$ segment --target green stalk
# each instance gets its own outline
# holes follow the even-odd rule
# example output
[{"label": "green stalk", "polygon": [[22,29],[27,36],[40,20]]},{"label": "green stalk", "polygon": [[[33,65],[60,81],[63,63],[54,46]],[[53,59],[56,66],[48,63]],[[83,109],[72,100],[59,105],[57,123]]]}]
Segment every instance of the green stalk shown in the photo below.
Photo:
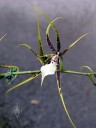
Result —
[{"label": "green stalk", "polygon": [[92,73],[87,72],[89,73],[84,72],[80,72],[69,70],[65,70],[61,71],[61,73],[65,73],[72,74],[81,75],[88,76],[96,74],[96,72],[90,72]]},{"label": "green stalk", "polygon": [[[87,72],[89,73],[83,72],[81,72],[69,70],[62,70],[61,73],[73,74],[80,75],[88,76],[96,74],[96,72],[90,72],[92,73]],[[35,74],[40,72],[40,70],[37,70],[33,71],[22,71],[16,72],[12,72],[13,75],[20,75],[31,74]],[[1,75],[0,73],[0,76],[4,76],[5,74],[6,73],[2,73]]]}]

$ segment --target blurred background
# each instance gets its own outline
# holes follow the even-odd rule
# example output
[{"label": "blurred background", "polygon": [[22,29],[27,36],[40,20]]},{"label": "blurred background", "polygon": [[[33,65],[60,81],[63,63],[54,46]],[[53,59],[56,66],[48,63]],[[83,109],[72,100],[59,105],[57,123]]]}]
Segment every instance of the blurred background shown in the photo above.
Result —
[{"label": "blurred background", "polygon": [[[60,0],[47,0],[49,1],[42,0],[38,1],[32,0],[0,0],[0,36],[1,38],[4,34],[8,34],[0,43],[0,64],[15,65],[19,66],[20,71],[27,70],[36,70],[40,69],[41,65],[35,57],[27,48],[23,47],[18,47],[16,46],[22,43],[26,43],[32,46],[34,50],[38,53],[37,29],[36,14],[35,10],[33,6],[36,5],[47,15],[49,16],[51,20],[61,15],[64,18],[55,22],[55,25],[60,35],[61,43],[61,51],[77,39],[82,35],[86,33],[91,33],[78,42],[64,57],[64,65],[65,69],[80,71],[80,67],[83,65],[87,65],[91,67],[95,72],[96,70],[96,16],[96,0],[66,0],[68,1]],[[19,76],[11,85],[7,85],[5,79],[0,81],[0,128],[62,128],[72,128],[72,127],[64,111],[59,97],[57,88],[55,75],[46,77],[43,84],[43,87],[41,87],[41,76],[18,88],[14,90],[8,94],[7,99],[5,94],[7,90],[27,78],[31,75],[26,75],[24,76]],[[96,100],[95,96],[96,92],[96,88],[86,77],[82,76],[73,75],[67,74],[61,74],[61,81],[63,93],[67,107],[72,118],[77,128],[96,128]],[[45,53],[51,53],[51,51],[47,45],[45,32],[48,24],[46,20],[43,16],[39,15],[39,18],[41,26],[41,32],[44,50],[45,50]],[[56,47],[56,41],[54,33],[51,28],[50,37],[52,42]],[[20,114],[16,116],[15,110],[16,106],[19,107]],[[0,72],[2,72],[1,68]]]}]

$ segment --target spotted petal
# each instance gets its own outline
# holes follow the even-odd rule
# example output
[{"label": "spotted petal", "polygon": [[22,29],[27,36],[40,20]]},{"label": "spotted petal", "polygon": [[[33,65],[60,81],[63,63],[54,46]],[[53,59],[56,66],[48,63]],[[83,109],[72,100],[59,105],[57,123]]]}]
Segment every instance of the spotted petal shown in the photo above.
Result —
[{"label": "spotted petal", "polygon": [[51,63],[49,64],[47,64],[41,67],[41,76],[42,74],[41,86],[42,86],[43,81],[45,77],[45,76],[49,75],[53,75],[56,71],[56,68],[57,62],[51,61]]}]

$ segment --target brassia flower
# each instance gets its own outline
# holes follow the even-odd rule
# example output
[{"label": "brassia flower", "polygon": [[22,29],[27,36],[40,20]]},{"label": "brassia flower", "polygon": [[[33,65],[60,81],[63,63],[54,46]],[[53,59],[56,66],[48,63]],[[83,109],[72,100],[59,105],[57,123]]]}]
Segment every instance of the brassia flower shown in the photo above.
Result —
[{"label": "brassia flower", "polygon": [[[38,54],[34,51],[32,47],[27,44],[21,44],[18,46],[23,46],[28,48],[37,58],[42,65],[44,65],[39,69],[41,70],[31,71],[24,71],[20,72],[18,67],[17,66],[5,65],[1,65],[0,67],[3,68],[7,68],[11,69],[7,71],[7,73],[0,74],[0,79],[4,78],[11,79],[16,78],[18,74],[19,75],[29,74],[33,75],[29,78],[20,83],[9,89],[6,93],[7,94],[14,89],[15,89],[20,86],[32,80],[41,74],[42,78],[41,79],[41,86],[43,83],[44,78],[48,75],[51,75],[56,74],[57,85],[59,93],[60,98],[62,102],[63,107],[69,120],[73,127],[73,128],[77,128],[76,127],[71,118],[67,109],[62,92],[60,78],[60,73],[65,73],[81,75],[87,76],[95,86],[96,84],[93,79],[93,77],[96,77],[96,72],[92,72],[94,71],[88,66],[82,66],[81,69],[84,68],[88,69],[90,72],[91,73],[82,72],[78,72],[69,70],[65,70],[63,66],[63,55],[79,41],[84,37],[90,33],[87,33],[78,38],[78,39],[65,49],[63,51],[59,51],[61,50],[61,45],[59,35],[57,30],[54,25],[54,22],[58,19],[62,18],[63,17],[59,17],[55,18],[52,22],[49,18],[49,17],[36,7],[35,6],[36,12],[37,21],[38,29],[38,44],[39,54]],[[42,45],[41,34],[40,25],[38,17],[38,13],[45,17],[45,18],[49,24],[46,30],[46,41],[49,47],[52,51],[54,53],[50,54],[44,54],[44,51]],[[49,33],[50,29],[51,26],[56,35],[57,44],[56,49],[51,42]]]}]

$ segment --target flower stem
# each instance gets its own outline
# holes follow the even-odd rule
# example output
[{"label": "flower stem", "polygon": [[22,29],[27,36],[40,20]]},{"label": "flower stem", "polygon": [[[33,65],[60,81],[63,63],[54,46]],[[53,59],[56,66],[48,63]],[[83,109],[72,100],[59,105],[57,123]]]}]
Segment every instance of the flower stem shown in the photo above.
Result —
[{"label": "flower stem", "polygon": [[60,72],[62,73],[66,73],[71,74],[82,75],[86,76],[95,75],[96,73],[96,72],[90,72],[92,73],[87,72],[89,73],[84,72],[80,72],[69,70],[64,70]]},{"label": "flower stem", "polygon": [[[80,72],[71,70],[62,70],[61,73],[73,74],[80,75],[88,76],[92,75],[96,75],[96,72],[89,72],[91,73],[87,72],[89,73],[84,72]],[[20,75],[31,74],[35,74],[41,72],[40,70],[37,70],[33,71],[22,71],[16,72],[12,72],[13,75]],[[2,77],[7,73],[3,73],[1,74],[0,75]]]}]

